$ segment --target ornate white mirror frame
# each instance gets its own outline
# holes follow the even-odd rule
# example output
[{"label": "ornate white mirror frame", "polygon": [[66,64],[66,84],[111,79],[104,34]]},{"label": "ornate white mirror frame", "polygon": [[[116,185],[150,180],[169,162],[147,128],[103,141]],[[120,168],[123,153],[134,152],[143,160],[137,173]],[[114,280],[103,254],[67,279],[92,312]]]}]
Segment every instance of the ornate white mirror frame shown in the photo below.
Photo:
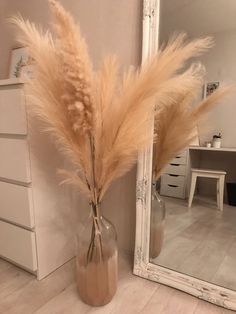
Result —
[{"label": "ornate white mirror frame", "polygon": [[[134,266],[133,271],[135,275],[178,289],[193,295],[199,298],[223,307],[229,309],[236,310],[236,291],[221,287],[210,283],[169,269],[161,266],[156,265],[150,262],[149,255],[150,225],[151,201],[152,145],[144,153],[140,155],[138,163],[136,195],[136,232],[135,251]],[[160,0],[143,0],[143,32],[142,55],[142,61],[144,61],[158,48],[158,41],[160,4]]]}]

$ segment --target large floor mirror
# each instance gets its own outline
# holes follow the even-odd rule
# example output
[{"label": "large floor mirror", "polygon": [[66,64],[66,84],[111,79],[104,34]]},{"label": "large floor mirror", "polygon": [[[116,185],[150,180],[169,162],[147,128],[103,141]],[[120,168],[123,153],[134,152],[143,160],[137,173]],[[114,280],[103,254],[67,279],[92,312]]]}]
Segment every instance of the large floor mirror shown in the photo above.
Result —
[{"label": "large floor mirror", "polygon": [[[211,124],[205,132],[200,135],[196,143],[182,151],[168,166],[158,182],[152,182],[153,160],[155,156],[155,150],[152,145],[139,157],[137,187],[137,214],[134,274],[165,284],[184,291],[203,299],[226,308],[236,310],[236,208],[227,197],[226,186],[223,180],[222,195],[217,198],[220,188],[220,183],[216,183],[216,177],[204,177],[198,178],[192,203],[188,203],[189,195],[191,188],[191,168],[206,169],[213,171],[221,171],[226,183],[236,182],[236,146],[235,123],[236,101],[235,97],[227,100],[228,104],[221,104],[212,112],[208,118]],[[236,48],[236,1],[232,0],[149,0],[144,2],[143,25],[143,56],[144,60],[155,50],[168,40],[173,33],[186,32],[189,39],[204,36],[212,36],[215,42],[214,46],[208,54],[199,60],[206,67],[206,83],[203,87],[202,97],[221,84],[236,82],[236,68],[235,64]],[[217,146],[212,147],[212,136],[221,133],[221,147]]]}]

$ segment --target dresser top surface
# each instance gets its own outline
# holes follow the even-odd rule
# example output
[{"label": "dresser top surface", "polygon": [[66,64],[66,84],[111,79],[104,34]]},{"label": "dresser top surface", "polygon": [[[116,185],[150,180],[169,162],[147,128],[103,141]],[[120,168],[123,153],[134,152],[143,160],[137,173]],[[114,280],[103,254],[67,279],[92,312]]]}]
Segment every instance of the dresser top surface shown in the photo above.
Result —
[{"label": "dresser top surface", "polygon": [[21,78],[8,78],[10,79],[6,79],[0,80],[0,86],[14,85],[19,84],[24,84],[25,82],[25,80]]}]

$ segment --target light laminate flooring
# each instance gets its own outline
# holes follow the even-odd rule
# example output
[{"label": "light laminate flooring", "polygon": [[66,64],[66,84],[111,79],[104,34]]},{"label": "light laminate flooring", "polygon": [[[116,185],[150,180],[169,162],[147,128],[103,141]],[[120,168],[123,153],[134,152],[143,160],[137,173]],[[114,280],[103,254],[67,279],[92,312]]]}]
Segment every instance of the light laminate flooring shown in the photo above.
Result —
[{"label": "light laminate flooring", "polygon": [[137,277],[132,274],[132,260],[130,256],[123,254],[119,261],[119,279],[118,290],[112,301],[104,307],[94,308],[83,303],[78,296],[74,279],[75,269],[75,262],[73,259],[44,279],[39,281],[32,275],[17,267],[1,259],[0,260],[0,314],[29,314],[33,313],[42,314],[83,314],[87,313],[106,314],[182,314],[224,314],[235,313],[198,299],[192,296],[160,284]]},{"label": "light laminate flooring", "polygon": [[216,207],[215,201],[195,197],[191,209],[187,209],[187,201],[170,198],[165,198],[167,215],[166,216],[164,242],[161,254],[153,261],[157,264],[192,276],[236,291],[236,207],[231,206],[224,204],[224,211],[220,212]]}]

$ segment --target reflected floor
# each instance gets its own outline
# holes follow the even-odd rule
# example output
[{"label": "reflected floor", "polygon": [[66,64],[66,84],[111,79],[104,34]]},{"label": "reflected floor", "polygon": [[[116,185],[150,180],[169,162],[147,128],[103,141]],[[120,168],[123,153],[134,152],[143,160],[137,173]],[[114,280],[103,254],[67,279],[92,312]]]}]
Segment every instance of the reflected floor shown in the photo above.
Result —
[{"label": "reflected floor", "polygon": [[230,206],[225,204],[223,213],[216,209],[215,201],[195,197],[191,209],[188,210],[186,200],[180,200],[173,198],[165,198],[167,215],[166,216],[164,243],[161,253],[153,262],[157,264],[195,277],[236,291],[236,207]]}]

